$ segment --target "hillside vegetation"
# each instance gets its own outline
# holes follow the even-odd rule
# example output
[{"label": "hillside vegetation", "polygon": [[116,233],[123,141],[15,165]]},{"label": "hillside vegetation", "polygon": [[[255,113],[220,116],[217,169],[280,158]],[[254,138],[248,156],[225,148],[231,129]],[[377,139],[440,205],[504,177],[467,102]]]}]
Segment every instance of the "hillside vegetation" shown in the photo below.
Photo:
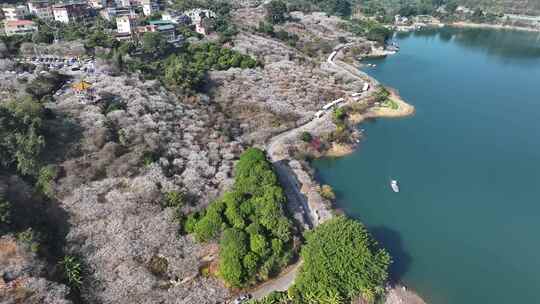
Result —
[{"label": "hillside vegetation", "polygon": [[196,237],[200,241],[208,241],[220,237],[219,274],[230,286],[241,287],[259,280],[266,280],[269,276],[278,272],[282,267],[286,266],[292,257],[291,246],[292,237],[291,230],[291,225],[284,212],[285,197],[270,164],[261,150],[249,147],[241,156],[236,166],[236,175],[233,189],[211,204],[206,210],[201,218],[197,220],[197,214],[191,215],[186,224],[188,232],[194,232]]}]

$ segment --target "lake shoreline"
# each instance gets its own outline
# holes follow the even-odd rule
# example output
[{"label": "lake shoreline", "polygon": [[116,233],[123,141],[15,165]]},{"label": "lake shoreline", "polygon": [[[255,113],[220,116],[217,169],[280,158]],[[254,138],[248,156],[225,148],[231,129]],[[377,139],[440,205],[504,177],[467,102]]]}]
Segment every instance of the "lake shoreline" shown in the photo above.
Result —
[{"label": "lake shoreline", "polygon": [[458,28],[483,28],[487,29],[506,30],[526,31],[531,32],[540,32],[540,28],[533,28],[516,26],[499,24],[476,23],[472,22],[468,22],[460,21],[461,22],[447,23],[446,26]]},{"label": "lake shoreline", "polygon": [[[331,118],[331,112],[327,114],[304,125],[275,136],[266,146],[267,153],[273,164],[281,184],[284,188],[288,201],[287,206],[293,217],[300,221],[305,228],[312,229],[335,216],[339,211],[332,202],[322,197],[320,193],[321,185],[312,173],[313,167],[309,162],[303,164],[293,157],[289,151],[297,145],[299,136],[303,132],[308,132],[318,137],[336,128]],[[398,105],[396,109],[372,105],[363,113],[350,114],[348,119],[353,138],[352,143],[344,145],[333,142],[331,149],[315,154],[312,158],[342,157],[354,152],[359,147],[355,144],[354,135],[358,135],[357,126],[367,119],[384,118],[395,118],[413,115],[415,111],[414,106],[410,105],[400,96],[396,90],[390,89],[390,98]],[[425,304],[418,294],[407,288],[402,284],[389,282],[386,288],[386,304]],[[333,61],[326,63],[329,70],[338,70],[370,83],[372,88],[379,86],[379,82],[374,78],[361,71],[359,65],[350,64],[340,60],[336,62],[335,58],[342,56],[343,47],[339,47]],[[282,280],[290,281],[285,273],[275,278],[280,285]],[[255,288],[258,296],[264,296],[267,292],[259,292],[261,287]],[[358,101],[348,100],[345,105]]]},{"label": "lake shoreline", "polygon": [[[389,118],[401,118],[414,115],[415,111],[415,107],[405,101],[395,89],[390,89],[391,94],[390,98],[398,104],[398,109],[391,109],[387,107],[372,107],[365,113],[356,113],[352,114],[348,117],[348,121],[355,126],[361,125],[366,119]],[[354,153],[357,148],[357,144],[343,144],[334,142],[330,148],[322,154],[321,158],[329,157],[330,158],[334,158],[343,157],[348,155]]]}]

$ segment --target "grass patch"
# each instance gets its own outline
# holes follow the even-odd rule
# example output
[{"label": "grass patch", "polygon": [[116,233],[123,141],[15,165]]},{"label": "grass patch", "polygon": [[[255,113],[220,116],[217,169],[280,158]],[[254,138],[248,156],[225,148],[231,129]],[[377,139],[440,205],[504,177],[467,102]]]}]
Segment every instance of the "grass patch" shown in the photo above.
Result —
[{"label": "grass patch", "polygon": [[399,108],[399,104],[394,100],[390,98],[387,98],[382,104],[382,106],[387,107],[393,110],[397,110]]}]

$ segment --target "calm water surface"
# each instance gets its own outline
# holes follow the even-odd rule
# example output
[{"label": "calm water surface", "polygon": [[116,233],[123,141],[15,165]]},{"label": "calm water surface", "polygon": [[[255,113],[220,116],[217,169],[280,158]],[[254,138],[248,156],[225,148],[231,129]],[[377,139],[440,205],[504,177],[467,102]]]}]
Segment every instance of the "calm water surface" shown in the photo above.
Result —
[{"label": "calm water surface", "polygon": [[[393,278],[404,282],[416,290],[432,304],[540,303],[540,144],[540,35],[536,33],[484,30],[443,29],[438,31],[429,31],[398,37],[401,53],[375,62],[378,67],[366,71],[385,84],[397,89],[404,98],[416,106],[417,112],[413,117],[393,120],[379,120],[361,125],[366,131],[366,138],[355,153],[345,158],[319,160],[314,163],[320,180],[333,186],[338,194],[338,204],[347,214],[364,222],[383,245],[388,248],[395,260],[392,270]],[[399,179],[402,192],[393,194],[389,186],[389,179]]]}]

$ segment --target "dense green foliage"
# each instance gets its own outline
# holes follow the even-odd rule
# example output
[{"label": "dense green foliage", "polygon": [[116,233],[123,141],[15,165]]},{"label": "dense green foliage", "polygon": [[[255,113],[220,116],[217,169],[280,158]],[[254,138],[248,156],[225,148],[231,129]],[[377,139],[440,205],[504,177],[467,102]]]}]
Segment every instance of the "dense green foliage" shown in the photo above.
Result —
[{"label": "dense green foliage", "polygon": [[60,263],[62,267],[64,277],[67,283],[70,287],[78,289],[82,283],[82,265],[80,261],[76,256],[64,256]]},{"label": "dense green foliage", "polygon": [[378,43],[383,43],[391,36],[392,32],[387,28],[377,21],[369,19],[354,19],[344,24],[344,27],[356,35],[365,37],[370,40],[380,42]]},{"label": "dense green foliage", "polygon": [[384,103],[390,97],[390,93],[384,86],[380,86],[374,94],[374,96],[375,102]]},{"label": "dense green foliage", "polygon": [[288,10],[287,5],[284,1],[280,0],[271,0],[266,6],[266,13],[265,17],[266,21],[272,24],[277,24],[285,22],[289,18],[288,15]]},{"label": "dense green foliage", "polygon": [[247,68],[253,68],[257,66],[258,62],[250,56],[243,55],[231,49],[221,47],[212,43],[206,43],[204,44],[190,45],[182,52],[170,56],[163,62],[164,72],[164,81],[170,88],[186,92],[194,90],[200,89],[205,82],[205,76],[208,70],[225,70],[232,67]]},{"label": "dense green foliage", "polygon": [[141,49],[144,54],[150,58],[157,59],[170,54],[172,51],[172,45],[168,43],[164,37],[160,33],[156,32],[145,32],[142,38],[141,45]]},{"label": "dense green foliage", "polygon": [[45,141],[42,132],[43,106],[30,98],[26,98],[0,104],[0,170],[16,169],[20,173],[24,175],[37,175],[40,166],[39,161],[39,157],[45,145]]},{"label": "dense green foliage", "polygon": [[11,219],[11,206],[9,202],[0,198],[0,232],[1,234],[3,230],[3,226],[4,226],[10,223]]},{"label": "dense green foliage", "polygon": [[194,232],[197,240],[206,241],[220,237],[220,251],[219,274],[230,286],[239,287],[248,285],[257,280],[265,280],[287,264],[292,256],[290,247],[292,241],[291,224],[285,215],[284,207],[285,199],[283,191],[279,185],[275,174],[263,151],[251,147],[242,154],[236,166],[236,177],[233,190],[227,193],[208,207],[201,218],[196,215],[190,216],[186,221],[185,230]]},{"label": "dense green foliage", "polygon": [[50,165],[47,166],[43,166],[39,171],[38,178],[36,184],[36,189],[49,198],[52,198],[54,194],[53,190],[53,186],[52,184],[54,180],[58,174],[56,167]]},{"label": "dense green foliage", "polygon": [[312,141],[313,139],[313,137],[311,133],[306,131],[302,132],[300,136],[301,140],[308,143]]},{"label": "dense green foliage", "polygon": [[[384,250],[379,248],[363,225],[351,219],[339,216],[322,224],[312,231],[306,233],[306,243],[300,252],[304,263],[290,292],[292,298],[303,303],[337,303],[358,296],[363,296],[367,301],[372,301],[383,293],[388,274],[388,268],[391,262],[389,254]],[[336,302],[332,300],[341,300]]]}]

